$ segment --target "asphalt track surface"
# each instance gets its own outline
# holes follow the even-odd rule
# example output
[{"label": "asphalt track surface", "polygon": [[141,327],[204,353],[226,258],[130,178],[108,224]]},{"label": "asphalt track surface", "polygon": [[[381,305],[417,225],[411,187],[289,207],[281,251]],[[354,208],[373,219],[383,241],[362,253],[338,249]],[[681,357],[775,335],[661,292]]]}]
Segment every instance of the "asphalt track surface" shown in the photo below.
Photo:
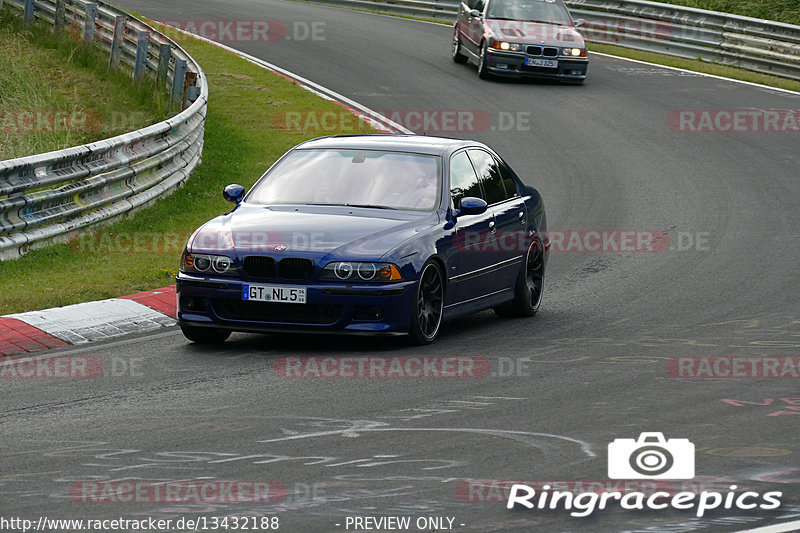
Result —
[{"label": "asphalt track surface", "polygon": [[[798,379],[677,380],[666,373],[666,360],[678,356],[800,356],[798,220],[800,152],[797,135],[776,133],[692,133],[671,131],[666,121],[671,111],[691,109],[742,110],[799,109],[798,95],[598,56],[592,57],[588,81],[582,88],[535,82],[483,82],[472,67],[453,64],[449,57],[450,27],[283,1],[127,0],[120,5],[157,20],[276,19],[286,24],[322,22],[324,40],[231,43],[234,47],[288,69],[377,110],[483,110],[491,117],[492,127],[453,134],[490,143],[545,197],[550,227],[557,230],[652,229],[703,239],[702,245],[653,253],[551,253],[543,310],[532,320],[501,320],[488,311],[447,324],[434,346],[413,349],[393,339],[235,334],[222,348],[206,348],[187,343],[177,329],[47,353],[98,356],[107,368],[103,380],[2,380],[0,507],[3,516],[65,518],[279,516],[281,531],[344,531],[347,516],[450,516],[457,531],[735,531],[800,519],[799,404]],[[573,518],[566,511],[506,510],[503,498],[460,492],[464,479],[607,482],[607,443],[648,431],[691,440],[697,448],[695,486],[744,487],[757,492],[782,491],[779,510],[722,510],[697,519],[691,511],[626,511],[613,504],[587,518]],[[67,495],[74,482],[127,479],[275,481],[289,490],[281,504],[76,503]],[[492,376],[470,379],[283,379],[271,370],[277,356],[478,356],[492,362]],[[530,117],[531,128],[501,128],[500,113]]]}]

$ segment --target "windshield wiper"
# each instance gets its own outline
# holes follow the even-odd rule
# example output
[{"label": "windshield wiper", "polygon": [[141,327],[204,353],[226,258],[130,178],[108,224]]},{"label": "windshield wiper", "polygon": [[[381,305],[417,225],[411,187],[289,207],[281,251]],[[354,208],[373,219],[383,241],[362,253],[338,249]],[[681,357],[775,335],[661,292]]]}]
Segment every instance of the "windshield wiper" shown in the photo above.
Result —
[{"label": "windshield wiper", "polygon": [[547,20],[529,19],[525,19],[524,22],[531,22],[549,24],[557,25],[562,26],[566,24],[564,24],[559,22]]},{"label": "windshield wiper", "polygon": [[343,205],[350,207],[368,208],[383,209],[394,210],[397,208],[382,205],[366,204],[354,204],[348,203]]},{"label": "windshield wiper", "polygon": [[334,206],[351,207],[368,208],[383,209],[392,210],[396,210],[396,208],[382,205],[368,204],[337,203],[307,203],[302,205],[325,206]]}]

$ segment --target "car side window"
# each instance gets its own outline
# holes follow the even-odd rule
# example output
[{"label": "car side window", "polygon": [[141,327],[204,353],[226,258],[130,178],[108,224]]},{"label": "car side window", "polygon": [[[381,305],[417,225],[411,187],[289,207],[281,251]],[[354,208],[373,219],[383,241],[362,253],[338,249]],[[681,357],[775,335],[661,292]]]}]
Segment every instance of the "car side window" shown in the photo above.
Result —
[{"label": "car side window", "polygon": [[504,163],[495,158],[495,162],[500,173],[508,199],[519,196],[517,189],[516,183],[510,170]]},{"label": "car side window", "polygon": [[467,0],[467,4],[470,9],[476,9],[482,13],[485,6],[485,0]]},{"label": "car side window", "polygon": [[452,156],[450,162],[450,192],[453,203],[453,207],[458,208],[461,198],[466,197],[474,197],[483,198],[478,178],[468,156],[464,150]]},{"label": "car side window", "polygon": [[490,154],[483,150],[474,149],[468,151],[470,157],[480,179],[485,195],[485,199],[489,205],[495,204],[504,201],[507,197],[499,167],[495,160]]}]

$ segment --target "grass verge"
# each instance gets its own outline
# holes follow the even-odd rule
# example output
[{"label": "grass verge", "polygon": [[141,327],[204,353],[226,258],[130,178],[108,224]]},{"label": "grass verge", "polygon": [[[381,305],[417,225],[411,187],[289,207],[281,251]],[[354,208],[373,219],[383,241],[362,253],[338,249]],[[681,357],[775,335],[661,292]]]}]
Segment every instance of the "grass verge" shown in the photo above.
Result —
[{"label": "grass verge", "polygon": [[[66,244],[55,245],[33,251],[18,260],[0,262],[0,315],[112,297],[173,284],[181,252],[189,234],[209,218],[227,211],[231,206],[221,198],[222,187],[230,183],[239,183],[248,187],[283,153],[299,142],[325,134],[354,133],[347,121],[321,131],[306,119],[300,124],[311,126],[307,132],[299,128],[276,129],[275,124],[282,125],[287,112],[301,111],[313,117],[331,112],[333,117],[342,117],[343,109],[287,80],[215,46],[189,37],[180,43],[202,66],[208,78],[210,93],[202,164],[195,169],[185,187],[151,207],[115,224],[81,236]],[[364,126],[358,126],[360,132],[373,131]]]},{"label": "grass verge", "polygon": [[663,3],[668,3],[709,10],[757,18],[777,21],[796,25],[800,24],[800,4],[795,0],[668,0],[654,0]]},{"label": "grass verge", "polygon": [[47,152],[115,136],[166,119],[168,110],[166,91],[157,94],[153,83],[132,84],[129,74],[108,70],[108,57],[98,50],[64,36],[56,37],[48,27],[42,25],[22,26],[20,17],[12,15],[8,7],[0,10],[0,160]]}]

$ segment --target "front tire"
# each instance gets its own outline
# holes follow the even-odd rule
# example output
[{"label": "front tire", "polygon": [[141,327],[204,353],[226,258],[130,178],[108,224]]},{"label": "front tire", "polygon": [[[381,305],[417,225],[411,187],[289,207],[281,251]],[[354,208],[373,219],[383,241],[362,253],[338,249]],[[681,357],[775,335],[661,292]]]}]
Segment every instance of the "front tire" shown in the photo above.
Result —
[{"label": "front tire", "polygon": [[441,270],[435,262],[429,261],[423,268],[418,284],[411,319],[411,328],[409,333],[414,344],[421,345],[432,343],[437,336],[440,328],[443,314],[444,290],[444,283]]},{"label": "front tire", "polygon": [[461,53],[461,44],[458,35],[457,27],[454,31],[451,54],[452,58],[455,63],[462,64],[466,63],[469,58]]},{"label": "front tire", "polygon": [[513,301],[494,308],[497,315],[503,317],[530,317],[535,315],[541,306],[544,284],[544,254],[540,241],[535,240],[530,246],[527,252],[515,286],[515,296]]},{"label": "front tire", "polygon": [[483,42],[481,45],[479,57],[478,72],[479,78],[485,80],[489,79],[491,75],[488,70],[488,63],[486,59],[488,53],[487,48],[486,42]]},{"label": "front tire", "polygon": [[222,344],[230,336],[231,331],[226,329],[214,328],[192,326],[187,324],[181,324],[180,326],[182,332],[187,339],[198,344]]}]

